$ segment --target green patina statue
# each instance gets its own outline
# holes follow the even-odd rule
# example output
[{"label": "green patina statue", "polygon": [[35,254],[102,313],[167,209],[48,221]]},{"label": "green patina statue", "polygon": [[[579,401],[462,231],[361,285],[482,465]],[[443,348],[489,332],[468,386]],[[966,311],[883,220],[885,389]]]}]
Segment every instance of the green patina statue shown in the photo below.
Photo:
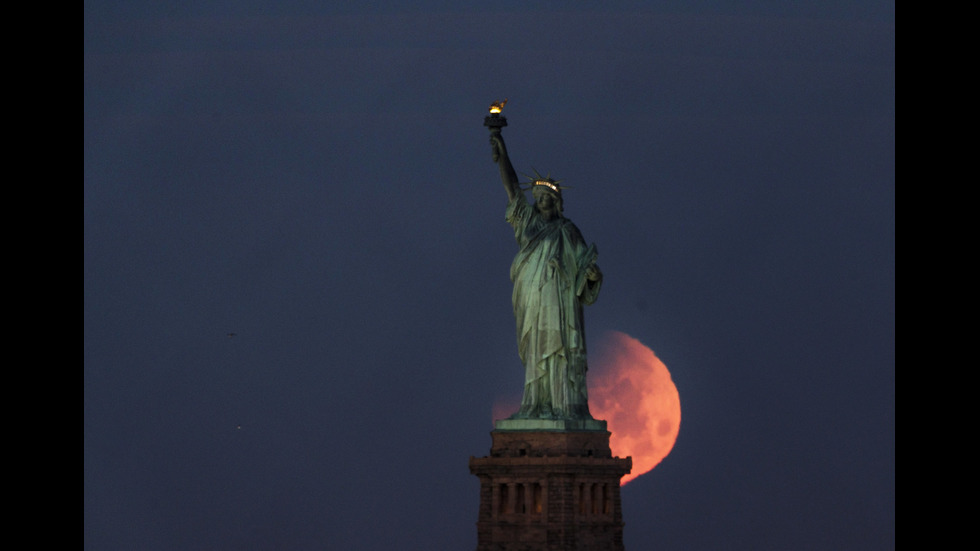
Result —
[{"label": "green patina statue", "polygon": [[537,174],[527,183],[534,199],[533,206],[528,203],[510,160],[498,126],[490,129],[493,160],[497,163],[508,198],[505,219],[513,227],[519,250],[511,266],[510,275],[513,285],[512,303],[516,321],[518,352],[525,369],[525,382],[521,408],[509,419],[591,420],[586,383],[587,366],[583,308],[597,299],[603,276],[596,263],[596,245],[587,245],[577,227],[563,215],[562,188],[555,179]]}]

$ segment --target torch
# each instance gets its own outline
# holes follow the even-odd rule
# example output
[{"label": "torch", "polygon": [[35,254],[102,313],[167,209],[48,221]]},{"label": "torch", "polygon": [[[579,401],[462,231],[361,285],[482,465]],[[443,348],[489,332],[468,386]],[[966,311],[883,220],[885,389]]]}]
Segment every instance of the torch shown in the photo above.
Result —
[{"label": "torch", "polygon": [[[488,127],[492,135],[495,134],[500,135],[502,127],[507,126],[507,119],[500,114],[502,109],[508,100],[506,99],[502,101],[496,101],[491,104],[489,110],[490,114],[484,118],[484,126]],[[495,152],[493,161],[497,163],[497,156]]]}]

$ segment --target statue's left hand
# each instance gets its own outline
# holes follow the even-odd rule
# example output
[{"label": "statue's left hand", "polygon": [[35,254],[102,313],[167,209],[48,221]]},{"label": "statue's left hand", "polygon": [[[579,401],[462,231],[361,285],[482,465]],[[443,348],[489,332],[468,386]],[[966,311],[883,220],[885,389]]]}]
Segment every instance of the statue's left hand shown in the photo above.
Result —
[{"label": "statue's left hand", "polygon": [[597,265],[593,264],[587,268],[585,272],[586,278],[590,281],[600,281],[602,278],[602,273]]}]

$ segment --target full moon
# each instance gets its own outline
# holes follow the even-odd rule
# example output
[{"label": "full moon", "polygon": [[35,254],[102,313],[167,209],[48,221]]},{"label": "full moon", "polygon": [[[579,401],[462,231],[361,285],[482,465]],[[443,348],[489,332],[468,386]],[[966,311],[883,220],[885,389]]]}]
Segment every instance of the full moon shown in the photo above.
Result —
[{"label": "full moon", "polygon": [[590,354],[588,380],[590,409],[594,418],[606,420],[611,435],[610,446],[614,456],[623,457],[632,456],[633,470],[620,481],[624,484],[651,470],[669,454],[678,436],[681,417],[679,394],[664,363],[646,346],[638,340],[620,332],[611,331],[605,334]]}]

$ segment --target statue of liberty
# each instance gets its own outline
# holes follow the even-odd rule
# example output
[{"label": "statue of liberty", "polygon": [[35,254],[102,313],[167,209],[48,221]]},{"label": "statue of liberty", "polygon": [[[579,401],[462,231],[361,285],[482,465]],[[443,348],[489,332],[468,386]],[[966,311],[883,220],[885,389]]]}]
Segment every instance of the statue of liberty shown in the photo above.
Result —
[{"label": "statue of liberty", "polygon": [[602,273],[596,264],[596,245],[587,245],[577,227],[563,215],[562,189],[557,180],[536,173],[527,184],[534,201],[533,205],[528,203],[510,160],[499,127],[491,133],[492,159],[497,163],[508,199],[505,219],[512,226],[519,250],[511,265],[510,276],[513,283],[512,301],[516,324],[518,352],[525,369],[525,381],[521,407],[510,419],[590,420],[586,380],[587,367],[583,307],[596,301],[601,286]]}]

